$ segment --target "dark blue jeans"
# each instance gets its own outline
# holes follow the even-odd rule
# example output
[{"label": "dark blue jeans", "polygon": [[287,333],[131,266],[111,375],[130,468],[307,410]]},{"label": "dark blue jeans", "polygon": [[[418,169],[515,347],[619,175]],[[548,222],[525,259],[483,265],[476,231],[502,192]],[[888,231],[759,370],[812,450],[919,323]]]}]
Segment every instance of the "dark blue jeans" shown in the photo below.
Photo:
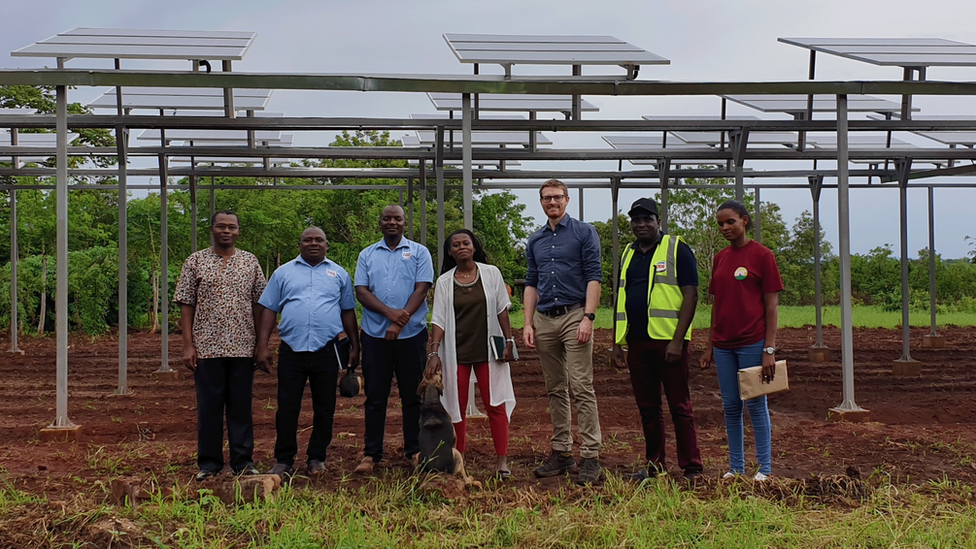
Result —
[{"label": "dark blue jeans", "polygon": [[[744,451],[743,402],[740,398],[738,378],[738,370],[762,364],[762,352],[764,340],[754,344],[732,349],[713,348],[713,355],[716,366],[722,397],[728,440],[730,459],[730,468],[732,472],[743,474],[745,470]],[[745,401],[753,427],[759,471],[766,475],[771,474],[771,428],[767,404],[767,399],[765,395]]]},{"label": "dark blue jeans", "polygon": [[278,368],[278,409],[276,415],[276,432],[275,457],[277,462],[292,466],[298,453],[297,430],[306,383],[311,387],[313,414],[313,427],[307,450],[307,459],[325,461],[327,450],[332,438],[339,366],[334,341],[316,351],[306,352],[295,352],[283,341],[279,349]]},{"label": "dark blue jeans", "polygon": [[194,375],[197,400],[198,432],[198,466],[200,470],[218,472],[223,469],[223,442],[224,416],[226,412],[230,462],[232,470],[236,473],[251,465],[254,442],[252,408],[252,395],[254,364],[253,357],[240,358],[218,358],[198,359]]}]

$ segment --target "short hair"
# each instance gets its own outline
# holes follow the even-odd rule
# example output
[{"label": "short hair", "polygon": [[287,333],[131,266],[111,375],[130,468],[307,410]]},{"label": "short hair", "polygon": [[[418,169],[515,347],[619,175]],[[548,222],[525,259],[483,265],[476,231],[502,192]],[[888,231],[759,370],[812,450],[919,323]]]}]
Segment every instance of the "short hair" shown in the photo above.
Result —
[{"label": "short hair", "polygon": [[741,218],[748,218],[745,229],[750,230],[753,228],[752,217],[743,203],[736,200],[728,200],[720,205],[716,211],[716,213],[726,209],[729,209],[733,211]]},{"label": "short hair", "polygon": [[564,183],[557,179],[551,179],[544,182],[540,188],[540,198],[542,198],[542,192],[545,188],[554,187],[561,188],[565,196],[569,195],[568,189]]},{"label": "short hair", "polygon": [[396,207],[400,209],[404,214],[405,216],[405,210],[402,205],[395,203],[385,205],[381,211],[379,219],[382,219],[384,214],[382,213],[388,208],[392,207]]},{"label": "short hair", "polygon": [[210,223],[211,228],[215,225],[216,219],[218,215],[230,215],[234,216],[237,221],[238,225],[240,225],[240,219],[237,213],[233,211],[229,210],[221,210],[216,212],[211,216]]},{"label": "short hair", "polygon": [[474,248],[473,260],[477,262],[487,264],[488,262],[487,255],[479,238],[471,231],[467,229],[459,229],[450,234],[443,243],[443,256],[441,275],[456,267],[457,264],[455,259],[449,252],[451,248],[451,241],[454,236],[464,234],[471,238]]}]

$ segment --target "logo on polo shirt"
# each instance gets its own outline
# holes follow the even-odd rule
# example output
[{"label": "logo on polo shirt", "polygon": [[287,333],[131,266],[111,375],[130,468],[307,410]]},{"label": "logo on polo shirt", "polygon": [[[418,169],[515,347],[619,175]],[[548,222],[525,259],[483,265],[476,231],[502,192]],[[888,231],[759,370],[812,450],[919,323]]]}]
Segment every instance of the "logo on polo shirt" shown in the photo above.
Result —
[{"label": "logo on polo shirt", "polygon": [[748,270],[744,267],[739,267],[735,270],[734,275],[735,279],[740,281],[746,279],[748,275]]},{"label": "logo on polo shirt", "polygon": [[328,270],[327,269],[326,274],[331,277],[335,277],[337,276],[337,272],[333,270]]},{"label": "logo on polo shirt", "polygon": [[659,272],[658,273],[667,271],[666,270],[666,262],[663,261],[659,262],[655,265],[655,272]]},{"label": "logo on polo shirt", "polygon": [[407,251],[406,251],[402,253],[402,259],[404,259],[404,260],[408,259],[412,256],[411,252]]}]

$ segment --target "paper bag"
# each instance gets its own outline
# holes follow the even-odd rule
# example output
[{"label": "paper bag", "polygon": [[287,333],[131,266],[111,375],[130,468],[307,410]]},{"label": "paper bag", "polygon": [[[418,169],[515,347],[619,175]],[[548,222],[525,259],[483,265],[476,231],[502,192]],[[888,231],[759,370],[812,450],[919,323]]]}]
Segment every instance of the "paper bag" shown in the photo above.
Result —
[{"label": "paper bag", "polygon": [[789,390],[789,386],[787,364],[785,360],[780,360],[775,363],[775,375],[773,380],[768,383],[764,383],[762,377],[762,367],[758,366],[746,368],[739,370],[738,374],[740,397],[743,401],[761,396]]}]

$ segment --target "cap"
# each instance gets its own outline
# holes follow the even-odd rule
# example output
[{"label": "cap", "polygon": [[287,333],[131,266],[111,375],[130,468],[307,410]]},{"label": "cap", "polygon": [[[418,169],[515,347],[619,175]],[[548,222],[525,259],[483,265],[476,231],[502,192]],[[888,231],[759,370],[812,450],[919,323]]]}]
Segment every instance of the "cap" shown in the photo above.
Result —
[{"label": "cap", "polygon": [[659,217],[659,213],[657,204],[652,198],[641,198],[634,202],[628,214],[629,216],[633,216],[637,210],[644,210]]}]

